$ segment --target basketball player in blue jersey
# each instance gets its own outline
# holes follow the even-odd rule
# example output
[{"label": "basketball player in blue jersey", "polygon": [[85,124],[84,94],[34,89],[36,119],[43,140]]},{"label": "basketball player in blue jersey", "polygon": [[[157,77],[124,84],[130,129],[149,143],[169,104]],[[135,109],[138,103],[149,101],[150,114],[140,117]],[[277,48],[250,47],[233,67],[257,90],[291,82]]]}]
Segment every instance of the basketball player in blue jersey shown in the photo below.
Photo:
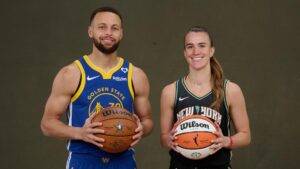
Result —
[{"label": "basketball player in blue jersey", "polygon": [[[136,169],[136,164],[134,158],[134,150],[131,148],[124,152],[115,154],[108,153],[102,150],[104,139],[96,137],[94,134],[99,133],[104,133],[105,131],[95,128],[103,125],[99,122],[91,122],[96,110],[107,107],[121,107],[135,114],[138,124],[133,140],[132,147],[138,143],[142,137],[147,136],[151,131],[153,126],[150,103],[148,98],[149,94],[149,85],[147,77],[143,71],[126,60],[118,56],[116,51],[123,36],[122,17],[118,11],[109,7],[103,7],[95,10],[90,17],[90,25],[88,29],[88,34],[93,42],[93,48],[91,53],[80,58],[73,63],[62,68],[54,79],[52,90],[46,104],[44,114],[41,123],[41,129],[45,135],[58,138],[67,139],[69,155],[66,168],[71,169]],[[62,122],[60,118],[66,111],[68,114],[69,124],[67,125]]]},{"label": "basketball player in blue jersey", "polygon": [[[184,55],[189,67],[189,73],[175,82],[168,85],[163,89],[161,97],[161,141],[162,145],[170,150],[171,161],[170,162],[170,169],[227,169],[231,168],[230,164],[231,156],[231,150],[237,148],[245,146],[250,143],[250,131],[248,117],[244,97],[240,88],[238,85],[223,78],[222,68],[214,56],[215,49],[213,43],[212,37],[206,29],[201,27],[193,27],[185,34],[184,51]],[[218,125],[217,139],[213,140],[213,144],[211,148],[211,155],[201,160],[192,160],[186,158],[177,152],[174,140],[177,138],[172,135],[176,132],[171,129],[176,121],[192,114],[198,114],[209,118]],[[230,123],[231,119],[234,125],[236,133],[233,135],[230,134]],[[186,111],[191,109],[195,111]]]}]

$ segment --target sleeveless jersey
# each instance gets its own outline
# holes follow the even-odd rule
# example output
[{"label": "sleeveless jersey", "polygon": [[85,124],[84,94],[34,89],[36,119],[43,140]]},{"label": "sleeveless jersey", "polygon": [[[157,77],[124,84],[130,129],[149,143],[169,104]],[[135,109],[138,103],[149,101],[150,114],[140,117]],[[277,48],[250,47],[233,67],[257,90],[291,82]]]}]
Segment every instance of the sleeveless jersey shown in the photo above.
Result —
[{"label": "sleeveless jersey", "polygon": [[[96,110],[107,107],[111,107],[116,106],[124,108],[133,113],[134,109],[133,106],[134,94],[132,84],[132,74],[133,68],[132,64],[125,60],[119,57],[119,63],[113,68],[110,71],[106,72],[92,63],[86,54],[78,60],[74,61],[80,70],[81,74],[81,78],[79,86],[76,92],[72,98],[69,106],[68,117],[69,122],[69,126],[78,127],[82,127],[84,124],[86,119]],[[118,154],[111,154],[103,151],[98,147],[90,143],[85,142],[81,140],[69,140],[68,143],[67,148],[70,152],[75,153],[87,153],[92,154],[98,156],[104,156],[108,157]],[[131,149],[123,152],[129,155],[133,155],[133,150]]]},{"label": "sleeveless jersey", "polygon": [[[209,118],[214,122],[217,122],[222,130],[224,136],[230,136],[230,119],[228,109],[226,102],[225,92],[224,95],[224,99],[220,107],[220,111],[213,110],[210,106],[214,100],[214,96],[212,91],[201,97],[198,97],[191,92],[186,86],[184,78],[180,78],[176,83],[176,90],[174,108],[174,115],[173,113],[174,120],[174,124],[178,120],[186,116],[194,114],[202,115]],[[179,160],[183,163],[189,166],[202,167],[208,167],[225,165],[230,163],[231,155],[231,151],[228,149],[222,148],[214,154],[200,160],[191,160],[172,150],[170,151],[171,161],[175,161]],[[225,89],[228,80],[224,80],[224,88]]]}]

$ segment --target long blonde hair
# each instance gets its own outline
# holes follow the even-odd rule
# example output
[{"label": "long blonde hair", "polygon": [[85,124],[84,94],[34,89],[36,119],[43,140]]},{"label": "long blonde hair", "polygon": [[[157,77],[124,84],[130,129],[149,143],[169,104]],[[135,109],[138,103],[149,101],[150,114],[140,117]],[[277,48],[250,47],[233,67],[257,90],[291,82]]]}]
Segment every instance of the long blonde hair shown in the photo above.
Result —
[{"label": "long blonde hair", "polygon": [[[220,108],[223,101],[224,95],[224,88],[223,83],[224,81],[223,76],[223,72],[222,68],[220,64],[214,56],[213,55],[210,59],[211,73],[213,85],[212,83],[212,91],[214,96],[214,100],[210,107],[218,111],[219,111]],[[188,31],[185,35],[185,36],[190,32],[203,32],[207,33],[208,36],[210,41],[211,47],[215,47],[214,46],[211,34],[209,33],[207,29],[203,27],[196,26],[191,28]]]}]

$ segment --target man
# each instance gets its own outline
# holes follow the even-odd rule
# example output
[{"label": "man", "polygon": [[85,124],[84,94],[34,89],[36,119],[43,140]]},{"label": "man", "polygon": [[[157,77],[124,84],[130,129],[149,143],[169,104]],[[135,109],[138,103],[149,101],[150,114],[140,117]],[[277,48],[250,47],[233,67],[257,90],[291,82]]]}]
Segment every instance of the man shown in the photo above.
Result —
[{"label": "man", "polygon": [[[87,169],[91,168],[96,169],[104,168],[123,169],[132,169],[137,168],[134,159],[134,152],[131,148],[123,153],[115,154],[111,154],[101,150],[102,145],[105,140],[94,135],[98,133],[106,132],[98,128],[102,124],[98,122],[90,122],[94,116],[93,112],[96,107],[101,108],[118,106],[136,114],[138,125],[131,146],[137,145],[141,138],[149,134],[154,126],[151,117],[151,109],[149,99],[149,83],[147,77],[143,71],[122,58],[117,56],[117,48],[123,36],[122,17],[118,11],[109,7],[103,7],[97,9],[92,13],[88,30],[88,34],[93,42],[93,50],[91,54],[82,57],[71,64],[61,69],[54,80],[52,90],[45,107],[44,114],[41,123],[41,129],[46,136],[67,139],[69,140],[68,145],[69,157],[67,163],[67,169],[77,169],[82,168]],[[68,109],[69,125],[63,123],[60,118]]]}]

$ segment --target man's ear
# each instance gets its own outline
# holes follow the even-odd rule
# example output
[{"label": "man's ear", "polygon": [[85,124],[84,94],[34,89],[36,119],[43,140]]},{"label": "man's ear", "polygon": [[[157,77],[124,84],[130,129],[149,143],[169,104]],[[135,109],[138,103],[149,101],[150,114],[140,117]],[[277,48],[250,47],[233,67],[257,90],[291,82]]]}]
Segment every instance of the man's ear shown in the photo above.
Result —
[{"label": "man's ear", "polygon": [[121,28],[120,40],[122,40],[123,36],[123,28]]},{"label": "man's ear", "polygon": [[92,27],[90,25],[88,28],[88,34],[91,39],[93,36],[92,31]]}]

